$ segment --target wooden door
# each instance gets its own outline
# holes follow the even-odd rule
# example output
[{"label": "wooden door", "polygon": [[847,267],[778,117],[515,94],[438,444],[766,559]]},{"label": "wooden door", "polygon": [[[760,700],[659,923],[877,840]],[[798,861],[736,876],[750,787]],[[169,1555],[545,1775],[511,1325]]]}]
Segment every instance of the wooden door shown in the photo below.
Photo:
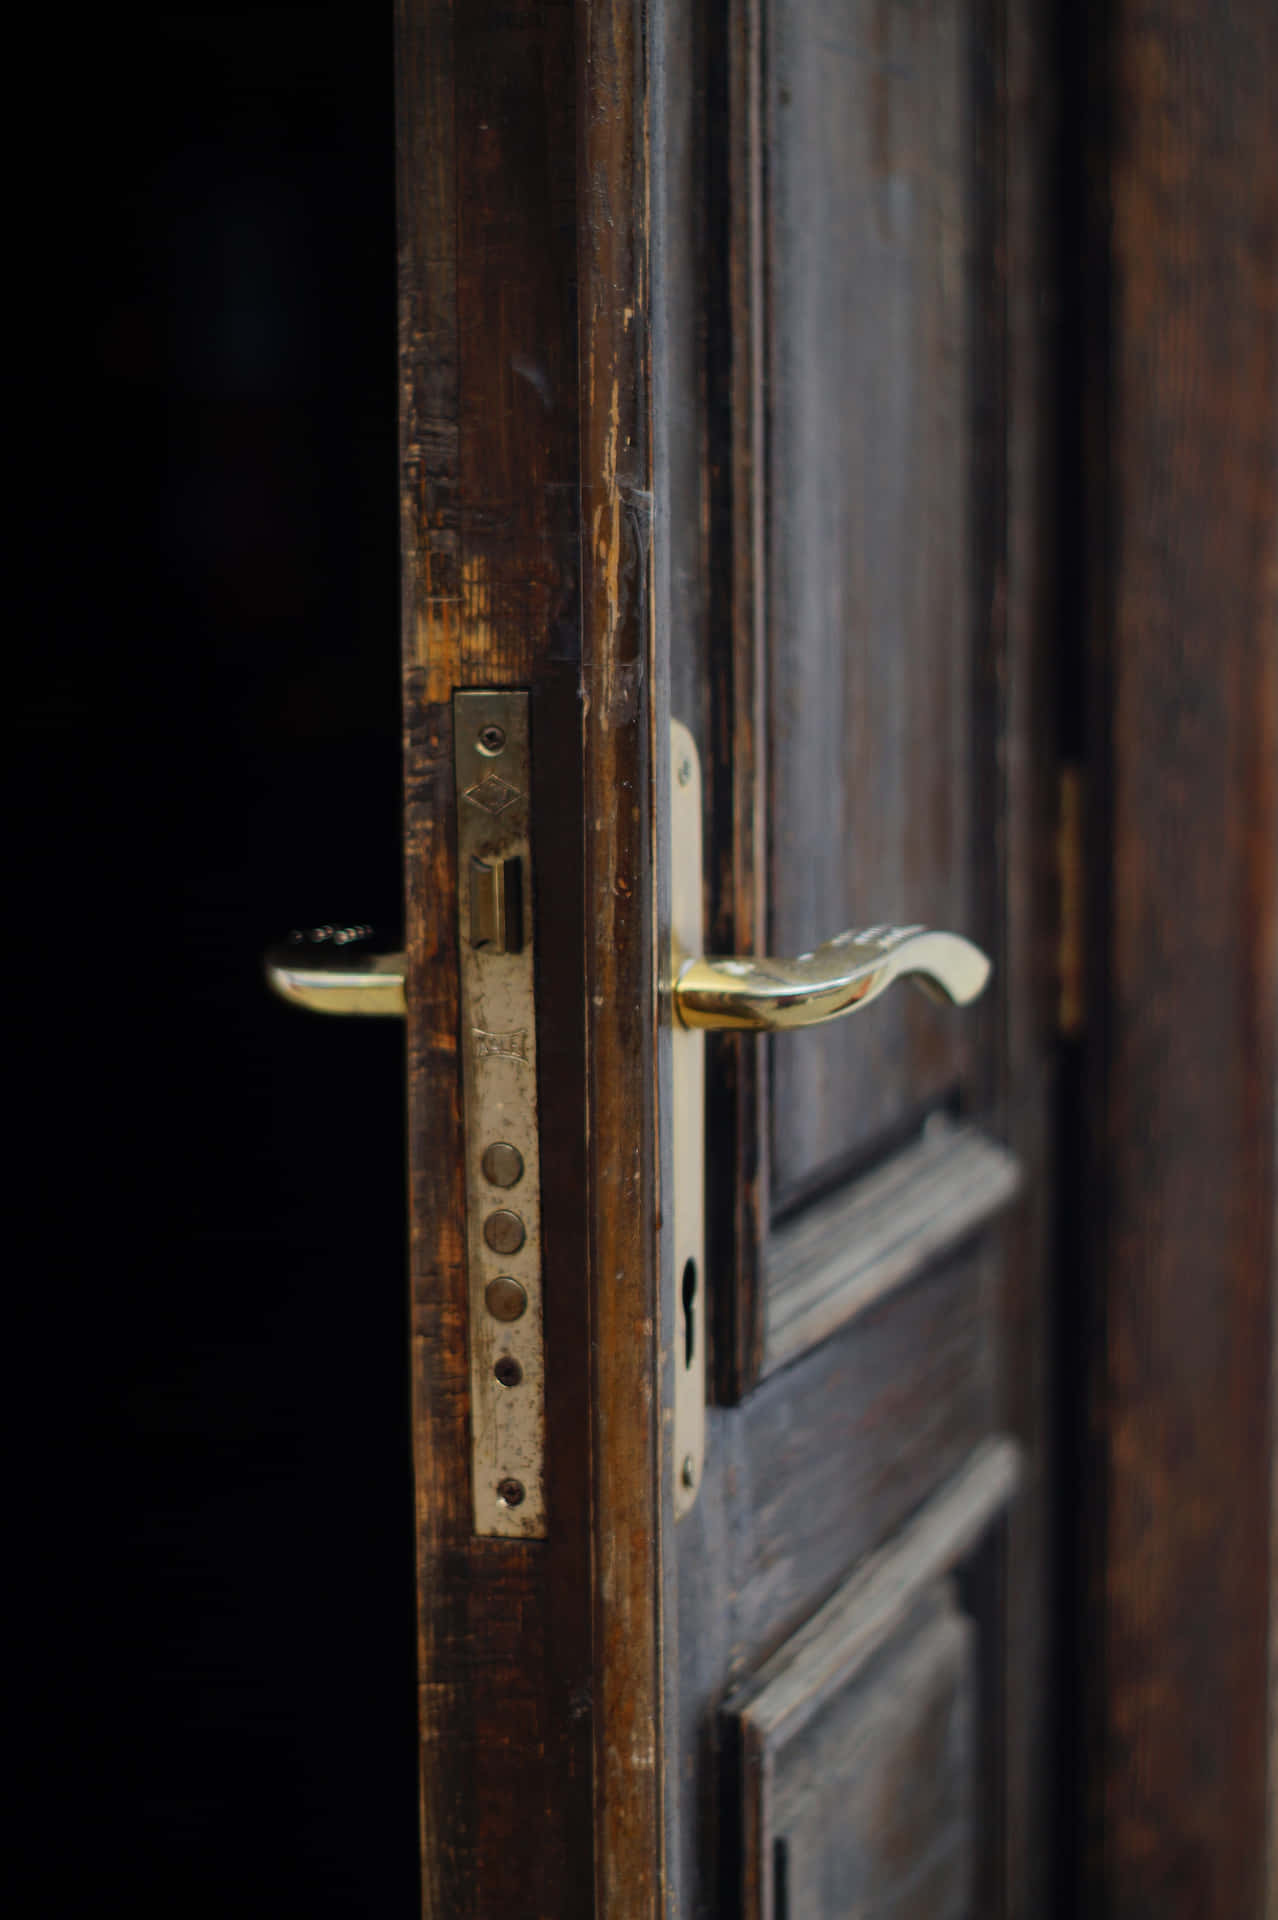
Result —
[{"label": "wooden door", "polygon": [[[1044,1227],[1055,1013],[1043,860],[1054,798],[1046,662],[1041,340],[1027,289],[1043,283],[1044,157],[1032,115],[1040,54],[1023,11],[965,4],[860,6],[841,0],[766,0],[727,9],[703,55],[711,94],[699,95],[693,60],[670,59],[666,113],[701,123],[662,202],[677,260],[707,259],[707,333],[686,307],[662,334],[656,371],[659,497],[694,485],[680,421],[693,411],[698,351],[706,358],[707,514],[670,509],[671,701],[699,735],[709,773],[707,900],[715,952],[803,953],[847,925],[922,922],[975,938],[994,960],[993,985],[975,1008],[943,1010],[907,988],[842,1023],[769,1038],[724,1035],[711,1053],[708,1152],[715,1393],[701,1498],[677,1530],[680,1777],[698,1796],[680,1807],[679,1908],[764,1916],[1042,1912],[1046,1903],[1047,1385]],[[714,170],[700,235],[691,224],[705,152]]]},{"label": "wooden door", "polygon": [[[410,1159],[425,1908],[431,1915],[1041,1915],[1063,1900],[1085,1726],[1054,1683],[1081,1553],[1057,1567],[1053,1330],[1060,1319],[1055,1208],[1076,1209],[1097,1115],[1081,1099],[1078,779],[1065,767],[1087,672],[1060,643],[1057,489],[1076,443],[1061,418],[1059,158],[1063,84],[1055,16],[1025,0],[724,0],[720,6],[398,4]],[[993,985],[973,1010],[939,1009],[905,986],[836,1027],[710,1041],[705,1138],[678,1134],[672,1074],[672,719],[689,728],[702,769],[705,945],[715,954],[797,954],[847,927],[921,922],[968,936],[993,958]],[[525,1206],[482,1185],[471,1088],[493,1051],[534,1073],[539,1178],[518,1286],[535,1304],[539,1359],[504,1353],[512,1392],[538,1392],[542,1440],[495,1485],[518,1519],[479,1511],[473,1451],[489,1433],[487,1209]],[[518,819],[535,1008],[522,1028],[491,1032],[466,995],[474,909],[470,806]],[[527,699],[528,753],[516,778],[478,779],[469,694]],[[682,1482],[674,1405],[696,1315],[709,1336],[705,1459]],[[705,1271],[675,1260],[676,1186],[704,1155]]]},{"label": "wooden door", "polygon": [[[433,1913],[996,1913],[1042,1843],[1045,1120],[1053,1007],[1035,871],[1053,794],[1039,745],[1035,637],[1045,582],[1033,522],[1039,443],[1035,317],[1009,297],[1008,250],[1032,249],[1038,152],[1028,121],[1006,115],[1006,64],[1034,60],[1024,24],[964,0],[904,8],[778,0],[709,10],[570,10],[400,7],[410,1057],[426,1909]],[[528,690],[541,1224],[539,1287],[545,1363],[544,1517],[539,1538],[491,1538],[471,1500],[476,1312],[461,1049],[480,1045],[458,968],[458,848],[469,827],[462,691]],[[704,767],[705,937],[715,953],[798,953],[853,925],[924,922],[977,940],[994,959],[994,985],[979,1009],[942,1011],[908,988],[836,1028],[710,1044],[706,1140],[676,1137],[670,1075],[670,719],[690,727]],[[672,1398],[692,1312],[708,1316],[712,1398],[702,1479],[690,1512],[674,1520]],[[705,1152],[708,1260],[690,1295],[673,1274],[672,1185]],[[1011,456],[1023,470],[1016,516],[1006,510]],[[1007,206],[1010,141],[1024,182]]]}]

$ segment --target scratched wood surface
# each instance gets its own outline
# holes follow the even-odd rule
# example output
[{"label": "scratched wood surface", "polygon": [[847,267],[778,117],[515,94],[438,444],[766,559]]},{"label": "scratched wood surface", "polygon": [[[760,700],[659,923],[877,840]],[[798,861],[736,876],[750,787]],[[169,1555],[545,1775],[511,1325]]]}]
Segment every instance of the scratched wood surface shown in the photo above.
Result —
[{"label": "scratched wood surface", "polygon": [[1091,1742],[1091,1908],[1123,1919],[1146,1914],[1248,1920],[1273,1911],[1265,1888],[1266,1768],[1266,1647],[1273,1414],[1269,1357],[1275,1278],[1274,1147],[1278,937],[1278,17],[1266,0],[1207,15],[1182,0],[1118,10],[1092,39],[1092,172],[1106,187],[1094,214],[1091,317],[1108,351],[1108,392],[1091,391],[1089,493],[1101,503],[1090,559],[1094,911],[1089,1042],[1092,1173],[1103,1202],[1094,1219],[1093,1463],[1099,1495],[1089,1517],[1092,1584]]},{"label": "scratched wood surface", "polygon": [[[863,1022],[864,1056],[836,1065],[831,1027],[779,1084],[782,1050],[727,1038],[710,1049],[708,1166],[716,1393],[701,1500],[679,1529],[679,1899],[689,1911],[735,1911],[718,1873],[736,1785],[714,1721],[721,1698],[995,1431],[1024,1439],[1024,1476],[997,1546],[968,1577],[982,1652],[973,1769],[980,1782],[975,1855],[982,1913],[1043,1914],[1050,1897],[1051,1746],[1044,1733],[1052,1632],[1049,1252],[1054,951],[1051,852],[1055,805],[1049,440],[1051,26],[1040,6],[768,6],[762,0],[703,16],[668,8],[660,149],[671,156],[662,245],[672,274],[705,273],[701,308],[660,287],[659,418],[692,423],[707,452],[695,477],[670,459],[673,562],[665,579],[672,705],[702,739],[707,793],[707,917],[716,951],[765,947],[776,938],[775,900],[824,902],[829,921],[793,927],[796,948],[856,917],[847,879],[897,890],[902,915],[911,875],[991,949],[997,985],[982,1009],[947,1021],[905,995],[882,1040]],[[936,1134],[920,1137],[920,1112],[942,1092],[961,1107],[952,1181]],[[822,626],[824,595],[849,616],[842,634]],[[905,795],[907,766],[923,757],[919,802]]]},{"label": "scratched wood surface", "polygon": [[585,855],[585,1016],[589,1125],[584,1166],[589,1200],[595,1851],[596,1911],[622,1917],[658,1914],[669,1900],[663,1660],[667,1598],[672,1572],[664,1544],[672,1523],[671,1436],[661,1413],[671,1391],[661,1369],[671,1338],[668,1305],[659,1296],[659,1227],[666,1196],[658,1180],[656,1078],[659,1053],[654,858],[664,714],[654,663],[650,329],[649,52],[646,11],[627,0],[603,0],[578,8],[578,265],[581,365],[581,599]]},{"label": "scratched wood surface", "polygon": [[[764,17],[767,284],[765,609],[768,680],[768,920],[772,951],[802,953],[848,925],[924,923],[980,936],[974,923],[971,716],[977,617],[967,503],[972,469],[973,336],[981,299],[968,71],[979,13],[959,0],[866,7],[857,0],[771,0]],[[769,1064],[770,1201],[774,1213],[828,1179],[909,1115],[962,1080],[969,1024],[908,991],[892,995],[868,1018],[772,1043]]]},{"label": "scratched wood surface", "polygon": [[963,1920],[971,1911],[974,1888],[976,1697],[974,1629],[958,1610],[951,1585],[941,1582],[920,1596],[891,1639],[868,1663],[853,1663],[831,1698],[792,1728],[762,1729],[748,1713],[743,1728],[751,1789],[757,1797],[757,1858],[744,1879],[745,1920],[846,1920],[847,1916],[902,1912],[917,1920]]},{"label": "scratched wood surface", "polygon": [[[686,1783],[677,1877],[684,1910],[733,1913],[731,1885],[721,1878],[722,1852],[737,1816],[739,1788],[719,1718],[722,1701],[801,1630],[875,1548],[888,1550],[900,1526],[943,1484],[991,1446],[998,1419],[997,1335],[988,1261],[971,1254],[944,1267],[835,1335],[756,1389],[739,1407],[712,1409],[707,1448],[708,1469],[697,1507],[678,1525],[679,1774]],[[996,1661],[1001,1658],[1002,1610],[992,1605],[980,1620]],[[982,1714],[981,1742],[993,1732]]]},{"label": "scratched wood surface", "polygon": [[[406,841],[414,1417],[417,1479],[424,1905],[428,1915],[591,1913],[598,1893],[614,1913],[649,1913],[659,1862],[651,1853],[660,1745],[653,1734],[657,1616],[651,1355],[654,1206],[644,1136],[652,1131],[651,912],[646,874],[647,630],[643,344],[644,231],[635,202],[643,108],[625,9],[577,18],[571,5],[492,7],[403,0],[398,10]],[[548,1540],[516,1544],[472,1538],[468,1494],[466,1298],[458,1060],[450,698],[456,686],[515,685],[531,688],[546,1322]],[[578,274],[583,288],[582,385],[578,388]],[[634,106],[623,128],[609,111],[618,91]],[[602,995],[603,1019],[586,1019],[587,991]]]},{"label": "scratched wood surface", "polygon": [[[707,163],[731,217],[709,231],[711,355],[707,405],[713,446],[707,520],[715,597],[701,706],[718,852],[710,877],[710,918],[717,950],[802,952],[846,925],[924,922],[965,931],[1001,959],[1014,876],[1006,865],[1005,640],[1005,246],[1005,36],[1000,8],[950,0],[881,8],[849,0],[763,0],[730,8],[711,74],[725,73],[726,155]],[[824,1199],[915,1135],[925,1111],[947,1101],[986,1109],[999,1084],[1000,1036],[1008,1019],[1007,976],[999,964],[987,1004],[973,1013],[940,1009],[910,990],[888,997],[871,1020],[848,1020],[814,1034],[715,1043],[709,1098],[713,1133],[734,1143],[729,1174],[711,1187],[711,1236],[738,1274],[715,1340],[720,1392],[740,1392],[764,1366],[768,1287],[785,1282],[767,1244],[775,1222]]]},{"label": "scratched wood surface", "polygon": [[[653,847],[659,834],[659,735],[667,689],[684,690],[706,730],[712,795],[710,911],[738,910],[767,844],[726,826],[721,804],[749,779],[756,820],[768,795],[731,674],[720,702],[714,589],[726,572],[730,625],[764,576],[765,546],[742,544],[734,500],[715,476],[746,476],[752,455],[726,426],[739,363],[714,351],[716,327],[732,327],[742,264],[706,187],[763,168],[763,112],[744,8],[708,18],[669,8],[655,52],[629,9],[541,9],[453,9],[401,0],[400,37],[405,609],[414,1343],[421,1591],[424,1866],[427,1912],[654,1912],[661,1899],[719,1909],[713,1869],[719,1783],[705,1728],[728,1675],[771,1648],[1002,1422],[1000,1290],[993,1246],[957,1252],[961,1228],[849,1324],[836,1319],[737,1412],[713,1419],[714,1480],[678,1542],[682,1670],[674,1681],[666,1463],[658,1416],[671,1323],[655,1264],[661,1209],[653,1071],[662,1049],[654,994]],[[455,685],[514,684],[533,687],[541,992],[546,1237],[560,1283],[548,1300],[551,1538],[541,1549],[472,1542],[466,1494],[464,1287],[456,1026],[449,698]],[[920,53],[925,83],[894,57],[882,69],[889,95],[904,86],[903,165],[939,87],[939,152],[992,110],[982,10]],[[970,759],[992,767],[999,722],[976,698],[994,677],[1000,629],[968,603],[996,604],[993,559],[1005,534],[997,514],[941,566],[958,568],[963,688],[951,687]],[[1002,414],[993,406],[977,459],[964,410],[1001,392],[976,364],[938,375],[928,333],[926,391],[951,393],[924,415],[945,444],[940,474],[999,472]],[[941,1021],[949,1066],[930,1079],[931,1041],[897,1075],[901,1097],[873,1136],[887,1143],[984,1043]],[[963,344],[977,287],[988,290],[999,218],[979,197],[953,307]],[[1001,857],[960,881],[997,936],[1010,884]],[[994,774],[980,773],[956,804],[974,839],[1006,800]],[[739,1077],[732,1125],[739,1148],[767,1160],[748,1073]],[[966,1074],[965,1098],[994,1119],[1002,1069],[993,1061]],[[928,235],[956,209],[949,170],[923,196]],[[650,252],[648,113],[660,116],[652,174],[662,222]],[[973,176],[997,166],[997,143],[972,141]],[[746,1221],[759,1189],[745,1179],[727,1204]],[[993,1753],[1001,1732],[983,1703],[977,1744]],[[650,445],[649,340],[658,360],[658,401]],[[981,1634],[1001,1645],[1001,1602],[990,1602]],[[863,1144],[840,1137],[819,1177]],[[740,81],[746,121],[720,115]],[[757,329],[761,310],[748,299],[736,319]],[[751,683],[761,730],[765,678]],[[755,490],[751,538],[766,528]]]}]

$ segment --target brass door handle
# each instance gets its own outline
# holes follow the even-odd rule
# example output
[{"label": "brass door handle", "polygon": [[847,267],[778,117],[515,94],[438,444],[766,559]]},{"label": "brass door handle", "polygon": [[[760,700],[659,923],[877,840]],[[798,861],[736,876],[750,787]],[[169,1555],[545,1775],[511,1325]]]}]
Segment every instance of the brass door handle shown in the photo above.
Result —
[{"label": "brass door handle", "polygon": [[405,957],[402,951],[389,949],[368,925],[330,925],[292,932],[285,940],[270,949],[265,958],[266,979],[272,990],[287,1002],[323,1013],[392,1016],[405,1015]]},{"label": "brass door handle", "polygon": [[[908,978],[936,999],[964,1006],[979,996],[988,979],[991,964],[980,948],[960,936],[919,927],[875,927],[843,933],[809,953],[792,959],[704,957],[684,961],[674,984],[674,1004],[680,1024],[690,1029],[776,1031],[819,1024],[865,1007],[897,979]],[[265,974],[273,991],[290,1003],[325,1013],[404,1016],[404,952],[380,945],[371,927],[323,926],[293,933],[266,953]]]},{"label": "brass door handle", "polygon": [[819,1024],[853,1012],[869,1004],[897,979],[910,978],[933,998],[964,1006],[981,994],[990,974],[990,962],[980,948],[960,936],[921,927],[878,926],[842,933],[811,952],[793,959],[704,957],[687,960],[676,970],[674,1006],[681,1025],[691,1029],[777,1031]]}]

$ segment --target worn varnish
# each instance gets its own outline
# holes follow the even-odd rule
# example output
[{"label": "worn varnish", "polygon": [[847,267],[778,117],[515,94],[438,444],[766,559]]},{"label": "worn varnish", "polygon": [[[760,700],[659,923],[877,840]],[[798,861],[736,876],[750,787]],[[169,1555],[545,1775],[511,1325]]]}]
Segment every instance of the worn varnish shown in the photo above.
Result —
[{"label": "worn varnish", "polygon": [[[428,1914],[651,1914],[661,1879],[660,1549],[663,1489],[656,1393],[655,988],[652,886],[650,480],[647,362],[647,153],[644,52],[630,8],[551,6],[492,9],[403,0],[398,13],[409,1035],[425,1908]],[[531,690],[547,1411],[548,1540],[525,1544],[472,1539],[467,1490],[467,1366],[459,1098],[450,699],[456,687],[521,686]]]},{"label": "worn varnish", "polygon": [[[973,747],[989,730],[987,664],[999,643],[995,574],[1003,539],[1001,473],[987,437],[1000,408],[1000,297],[994,247],[1001,211],[995,94],[1000,37],[986,10],[955,5],[870,9],[827,2],[731,7],[723,54],[729,78],[723,313],[732,386],[716,395],[728,447],[712,464],[722,562],[710,668],[713,793],[722,852],[710,876],[712,919],[720,950],[803,951],[844,925],[897,918],[955,927],[997,946],[1000,905],[981,870],[995,841],[1000,798]],[[733,1175],[715,1201],[712,1226],[739,1269],[734,1318],[725,1316],[718,1343],[721,1390],[738,1392],[760,1369],[766,1281],[760,1260],[774,1217],[826,1191],[898,1142],[929,1104],[953,1097],[987,1049],[988,1022],[944,1015],[907,992],[884,1003],[881,1017],[775,1043],[722,1042],[710,1098],[716,1134],[738,1139]]]},{"label": "worn varnish", "polygon": [[660,1384],[656,1148],[657,983],[653,855],[656,824],[653,600],[647,47],[645,15],[624,0],[582,1],[578,11],[578,259],[581,344],[582,668],[584,763],[587,1084],[589,1123],[585,1168],[590,1210],[590,1360],[595,1677],[594,1688],[595,1895],[600,1913],[655,1916],[666,1899],[665,1741],[661,1659],[664,1603],[663,1538],[671,1522],[671,1493]]},{"label": "worn varnish", "polygon": [[[730,1912],[717,1855],[729,1778],[716,1729],[723,1693],[773,1654],[937,1489],[1011,1424],[1026,1434],[1026,1505],[1043,1506],[1041,1363],[1041,1185],[1001,1242],[989,1230],[1027,1166],[1041,1183],[1049,956],[1031,841],[1007,826],[1013,797],[1033,799],[1041,714],[1031,665],[1043,595],[1034,537],[1023,529],[1010,590],[1006,448],[1039,459],[1029,299],[1016,363],[1005,323],[1006,18],[999,8],[669,7],[451,11],[402,3],[401,40],[411,1083],[427,1911]],[[532,687],[537,833],[551,1537],[536,1549],[471,1541],[465,1491],[465,1342],[451,850],[449,698],[456,684]],[[829,845],[852,850],[824,891],[836,920],[898,912],[960,925],[994,950],[1001,989],[970,1027],[905,994],[881,1031],[869,1022],[836,1075],[824,1039],[768,1089],[764,1049],[722,1047],[713,1062],[711,1299],[719,1386],[701,1499],[674,1530],[663,1406],[679,1322],[659,1260],[673,1147],[660,1128],[662,754],[668,698],[701,734],[709,779],[707,919],[720,950],[808,941],[795,901]],[[1036,1755],[1041,1653],[1025,1597],[1042,1577],[1041,1519],[1017,1540],[1010,1519],[1007,1556],[961,1564],[975,1666],[945,1627],[914,1693],[967,1717],[946,1807],[973,1807],[966,1848],[990,1911],[1032,1912],[1004,1821],[1021,1817],[1007,1773],[1007,1721]],[[780,1207],[792,1332],[763,1384],[763,1250]],[[787,253],[807,191],[824,193],[825,264],[812,280]],[[959,1158],[916,1180],[926,1111],[961,1109]],[[867,614],[828,636],[816,616],[825,590]],[[911,1196],[898,1234],[875,1207],[898,1176]],[[783,100],[786,45],[804,65],[810,98]],[[819,1197],[858,1243],[844,1256],[810,1203]],[[888,506],[922,493],[919,543]],[[815,481],[800,472],[805,435],[821,430]],[[800,50],[829,27],[829,67]],[[826,498],[837,535],[822,534],[811,493]],[[821,173],[820,140],[847,162]],[[878,265],[849,280],[846,256]]]},{"label": "worn varnish", "polygon": [[912,1914],[987,1912],[990,1889],[977,1881],[977,1842],[982,1781],[977,1759],[978,1680],[973,1623],[961,1618],[946,1575],[1001,1518],[1018,1478],[1018,1451],[1004,1439],[979,1446],[965,1466],[932,1495],[883,1550],[869,1556],[807,1623],[731,1695],[724,1709],[725,1737],[739,1777],[740,1822],[730,1828],[728,1844],[738,1855],[741,1911],[778,1920],[787,1913],[830,1914],[903,1906]]},{"label": "worn varnish", "polygon": [[[971,588],[976,556],[968,537],[967,490],[973,479],[973,332],[989,289],[980,285],[968,40],[980,17],[966,4],[863,8],[843,0],[771,0],[764,13],[767,299],[765,481],[769,506],[763,561],[768,674],[768,732],[759,770],[769,789],[768,928],[773,952],[805,952],[846,925],[921,922],[975,936],[970,728],[974,654],[983,639]],[[774,1212],[822,1185],[914,1109],[944,1095],[963,1078],[972,1025],[908,992],[887,997],[876,1020],[855,1020],[772,1044],[769,1070],[770,1203]]]},{"label": "worn varnish", "polygon": [[975,1015],[941,1016],[914,995],[803,1040],[715,1039],[709,1061],[710,1252],[716,1396],[700,1503],[677,1530],[681,1679],[679,1900],[690,1910],[735,1911],[716,1867],[735,1787],[714,1723],[720,1700],[943,1480],[1000,1428],[1025,1441],[1022,1495],[963,1577],[978,1624],[975,1871],[982,1914],[1047,1911],[1054,1752],[1045,1720],[1051,1657],[1050,1173],[1054,1051],[1054,682],[1050,504],[1052,25],[1038,6],[789,4],[739,0],[693,32],[682,9],[666,14],[667,62],[697,77],[665,90],[675,152],[702,130],[702,201],[670,202],[665,254],[679,274],[705,270],[703,370],[698,384],[682,305],[663,344],[660,373],[707,445],[700,489],[671,502],[687,562],[669,575],[672,701],[702,739],[708,801],[707,921],[717,950],[797,950],[843,922],[890,913],[960,923],[994,955],[995,986]]},{"label": "worn varnish", "polygon": [[1001,1213],[1022,1184],[1017,1159],[974,1129],[951,1126],[938,1114],[922,1139],[893,1155],[883,1167],[851,1183],[820,1206],[809,1208],[773,1232],[768,1247],[765,1335],[762,1370],[765,1374],[785,1365],[902,1284],[917,1276]]},{"label": "worn varnish", "polygon": [[[574,21],[571,8],[472,10],[405,0],[398,10],[408,990],[414,1404],[418,1521],[424,1911],[430,1915],[591,1912],[591,1650],[589,1542],[585,1217],[580,1168],[585,1139],[581,940],[582,835],[576,687],[578,639]],[[557,1279],[547,1290],[549,1540],[517,1544],[472,1538],[468,1486],[467,1373],[450,702],[454,687],[516,684],[532,689],[535,856],[541,877],[537,943],[549,987],[541,996],[544,1254]]]},{"label": "worn varnish", "polygon": [[974,1630],[955,1605],[952,1590],[944,1586],[927,1593],[887,1647],[792,1735],[749,1742],[750,1774],[767,1780],[766,1814],[759,1820],[757,1855],[745,1877],[743,1911],[750,1920],[787,1920],[796,1915],[906,1911],[917,1920],[965,1920],[974,1890],[976,1700]]},{"label": "worn varnish", "polygon": [[[872,1311],[759,1387],[739,1408],[712,1411],[707,1446],[708,1471],[699,1502],[675,1532],[679,1561],[680,1756],[697,1820],[693,1827],[685,1804],[679,1868],[682,1901],[701,1900],[707,1912],[732,1912],[717,1879],[724,1820],[732,1821],[729,1761],[720,1748],[718,1709],[729,1687],[741,1687],[926,1500],[935,1489],[983,1454],[997,1425],[995,1332],[981,1260],[953,1262]],[[987,1615],[981,1626],[999,1646],[1000,1620]],[[1002,1480],[993,1511],[1010,1495],[1013,1476]]]}]

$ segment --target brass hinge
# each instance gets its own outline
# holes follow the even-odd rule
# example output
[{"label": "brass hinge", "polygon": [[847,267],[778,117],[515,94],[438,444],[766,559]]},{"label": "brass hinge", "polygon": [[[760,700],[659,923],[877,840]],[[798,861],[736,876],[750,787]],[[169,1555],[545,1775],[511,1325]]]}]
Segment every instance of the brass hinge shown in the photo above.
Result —
[{"label": "brass hinge", "polygon": [[1086,951],[1085,932],[1086,886],[1084,851],[1085,801],[1084,773],[1080,765],[1067,763],[1061,767],[1059,782],[1056,857],[1058,887],[1057,1028],[1064,1038],[1077,1038],[1086,1027]]}]

